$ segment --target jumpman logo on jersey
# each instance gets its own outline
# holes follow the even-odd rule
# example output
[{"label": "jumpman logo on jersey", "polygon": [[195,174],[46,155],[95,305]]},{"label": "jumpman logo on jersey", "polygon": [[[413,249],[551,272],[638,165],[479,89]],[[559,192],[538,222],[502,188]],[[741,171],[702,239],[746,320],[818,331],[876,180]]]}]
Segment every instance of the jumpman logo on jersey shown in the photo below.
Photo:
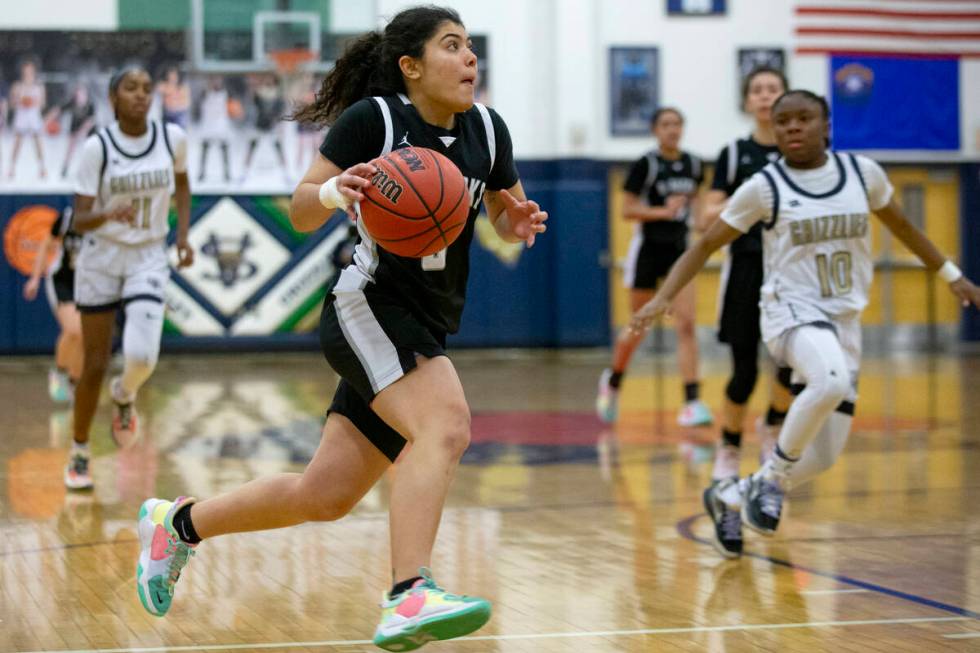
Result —
[{"label": "jumpman logo on jersey", "polygon": [[413,146],[408,142],[408,131],[406,131],[401,140],[398,144],[398,146],[402,146],[403,145],[409,147]]}]

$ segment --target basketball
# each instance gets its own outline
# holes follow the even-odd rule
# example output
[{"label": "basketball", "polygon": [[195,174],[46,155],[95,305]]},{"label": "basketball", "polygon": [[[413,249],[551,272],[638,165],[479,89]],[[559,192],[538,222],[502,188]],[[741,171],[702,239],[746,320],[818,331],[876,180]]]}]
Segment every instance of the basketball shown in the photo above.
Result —
[{"label": "basketball", "polygon": [[245,110],[240,100],[236,98],[230,98],[226,104],[228,116],[235,121],[239,121],[243,119],[245,115]]},{"label": "basketball", "polygon": [[468,218],[469,204],[466,182],[458,168],[446,157],[432,150],[418,147],[411,147],[396,150],[371,162],[378,169],[364,193],[365,198],[360,204],[360,215],[366,230],[378,244],[391,253],[404,257],[421,258],[437,252],[449,246],[462,232]]}]

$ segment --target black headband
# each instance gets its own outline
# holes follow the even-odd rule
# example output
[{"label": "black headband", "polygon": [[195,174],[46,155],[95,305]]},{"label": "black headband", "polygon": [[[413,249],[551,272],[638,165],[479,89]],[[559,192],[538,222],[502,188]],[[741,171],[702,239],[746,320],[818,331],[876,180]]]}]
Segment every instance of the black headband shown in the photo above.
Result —
[{"label": "black headband", "polygon": [[135,65],[131,65],[123,68],[112,75],[109,82],[109,90],[111,94],[117,91],[118,87],[126,75],[132,72],[144,72],[144,70],[141,66]]}]

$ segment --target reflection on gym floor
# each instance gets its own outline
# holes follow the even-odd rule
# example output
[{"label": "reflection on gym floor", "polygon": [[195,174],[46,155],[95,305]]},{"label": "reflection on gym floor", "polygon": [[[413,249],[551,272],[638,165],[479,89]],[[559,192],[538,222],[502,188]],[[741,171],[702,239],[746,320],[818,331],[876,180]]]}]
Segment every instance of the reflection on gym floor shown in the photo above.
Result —
[{"label": "reflection on gym floor", "polygon": [[[492,622],[472,637],[431,648],[449,651],[777,651],[960,650],[980,640],[980,551],[976,539],[980,422],[980,359],[947,355],[866,359],[854,433],[840,462],[816,482],[793,493],[779,535],[770,541],[748,536],[744,558],[725,562],[703,541],[708,528],[699,496],[709,479],[715,429],[680,429],[674,421],[681,388],[669,359],[639,359],[623,387],[621,421],[607,429],[592,414],[594,383],[605,357],[587,352],[514,355],[464,351],[455,356],[473,412],[473,440],[456,478],[440,532],[433,566],[448,586],[490,598],[495,604]],[[71,412],[48,402],[41,359],[8,359],[0,363],[0,406],[8,419],[0,439],[0,652],[191,647],[195,650],[264,649],[370,650],[378,598],[388,582],[387,482],[386,478],[343,521],[206,541],[184,573],[173,608],[165,619],[150,618],[139,604],[134,587],[136,510],[146,496],[211,496],[262,474],[300,470],[314,450],[336,379],[316,353],[210,357],[166,356],[139,401],[144,436],[129,449],[116,450],[108,436],[109,406],[101,407],[93,432],[93,493],[65,493],[61,474],[70,433]],[[723,362],[705,364],[704,398],[720,397],[727,369]],[[757,451],[749,436],[742,472],[751,471]],[[766,398],[763,390],[753,399],[756,412]]]}]

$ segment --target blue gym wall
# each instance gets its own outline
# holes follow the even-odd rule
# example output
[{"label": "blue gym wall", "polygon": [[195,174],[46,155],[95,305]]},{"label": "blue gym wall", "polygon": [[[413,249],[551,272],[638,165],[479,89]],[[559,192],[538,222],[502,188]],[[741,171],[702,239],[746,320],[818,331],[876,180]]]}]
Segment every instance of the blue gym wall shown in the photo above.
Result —
[{"label": "blue gym wall", "polygon": [[[527,194],[549,212],[548,232],[532,249],[523,251],[513,267],[499,260],[493,253],[473,243],[468,299],[460,332],[450,340],[453,347],[568,347],[606,345],[609,335],[608,271],[600,265],[600,257],[607,247],[607,163],[588,160],[520,161],[519,168]],[[43,295],[30,304],[22,299],[22,289],[26,278],[8,264],[4,256],[0,262],[0,353],[34,353],[51,351],[58,330]],[[278,333],[265,337],[229,338],[198,338],[170,335],[164,338],[166,349],[254,349],[317,346],[314,333]],[[11,216],[26,205],[43,204],[59,210],[71,201],[68,195],[0,195],[0,232],[4,232]],[[200,255],[196,265],[205,264]]]}]

